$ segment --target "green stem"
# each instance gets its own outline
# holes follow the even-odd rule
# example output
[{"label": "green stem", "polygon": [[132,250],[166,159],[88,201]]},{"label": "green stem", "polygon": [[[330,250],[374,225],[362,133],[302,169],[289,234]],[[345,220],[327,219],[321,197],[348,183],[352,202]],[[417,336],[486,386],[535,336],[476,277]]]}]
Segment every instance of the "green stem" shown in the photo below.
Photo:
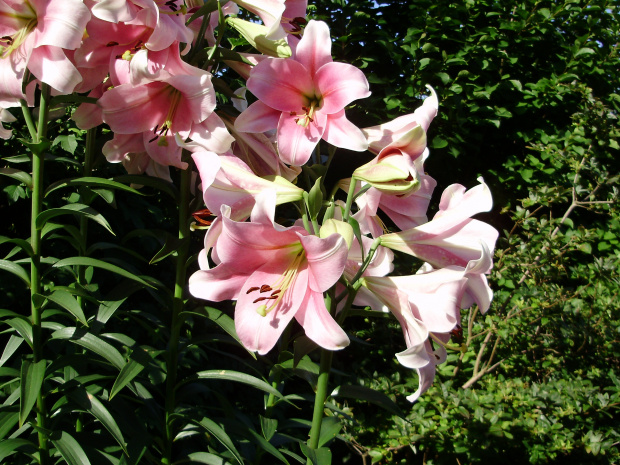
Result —
[{"label": "green stem", "polygon": [[349,191],[348,191],[343,219],[347,223],[350,215],[351,209],[355,194],[356,178],[352,177],[350,181]]},{"label": "green stem", "polygon": [[[92,174],[94,158],[94,148],[97,128],[92,128],[87,131],[85,153],[83,172],[83,176],[87,177]],[[85,255],[87,242],[88,228],[88,219],[83,215],[80,219],[80,235],[81,241],[79,255]],[[84,286],[86,283],[86,266],[78,266],[77,273],[79,286]],[[77,295],[78,304],[82,307],[83,305],[83,299],[81,295]],[[82,195],[86,188],[82,187]]]},{"label": "green stem", "polygon": [[[22,101],[22,110],[29,130],[32,136],[32,181],[31,220],[31,244],[33,252],[31,259],[31,315],[33,335],[33,359],[35,363],[43,359],[42,346],[41,313],[40,300],[33,297],[41,292],[41,230],[36,227],[36,219],[42,211],[43,186],[44,150],[40,144],[47,137],[47,119],[49,110],[50,88],[47,84],[43,84],[41,90],[41,97],[39,111],[39,121],[36,130],[28,107]],[[40,462],[44,465],[49,463],[49,456],[47,436],[44,432],[46,426],[47,414],[42,389],[37,396],[36,404]]]},{"label": "green stem", "polygon": [[[331,368],[332,358],[333,352],[326,349],[321,349],[321,355],[320,368],[314,405],[312,424],[309,436],[308,445],[311,449],[318,449],[321,428],[324,411],[325,402],[327,398],[327,394],[329,375]],[[309,460],[307,464],[311,464]]]},{"label": "green stem", "polygon": [[30,111],[25,100],[20,100],[23,115],[28,129],[32,140],[35,141],[37,138],[37,130]]},{"label": "green stem", "polygon": [[[189,221],[189,204],[191,176],[191,168],[181,172],[178,235],[181,242],[176,261],[176,270],[170,338],[167,360],[166,394],[165,401],[165,426],[166,438],[164,456],[161,462],[166,465],[172,463],[172,445],[175,433],[173,426],[173,416],[176,408],[175,389],[177,377],[180,332],[183,320],[180,316],[184,306],[184,293],[186,282],[186,265],[189,249],[190,226]],[[188,154],[184,153],[184,158]]]},{"label": "green stem", "polygon": [[[328,386],[329,376],[331,369],[333,352],[326,349],[321,349],[321,355],[319,373],[317,384],[311,428],[307,445],[312,449],[318,449],[323,416],[324,416],[324,408],[328,393]],[[335,306],[334,298],[335,286],[326,293],[325,300],[326,307],[329,312],[333,313]],[[308,459],[308,465],[311,465],[311,461]]]}]

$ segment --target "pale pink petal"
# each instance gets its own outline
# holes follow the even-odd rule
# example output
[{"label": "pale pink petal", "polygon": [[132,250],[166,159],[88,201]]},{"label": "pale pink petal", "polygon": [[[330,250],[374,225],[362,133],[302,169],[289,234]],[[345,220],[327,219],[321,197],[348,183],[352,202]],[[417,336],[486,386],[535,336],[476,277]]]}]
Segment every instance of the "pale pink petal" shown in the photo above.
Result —
[{"label": "pale pink petal", "polygon": [[104,93],[98,103],[103,109],[103,119],[115,133],[137,133],[151,130],[157,125],[163,122],[169,108],[169,96],[173,88],[164,82],[154,82],[150,84],[136,87],[126,84],[113,88]]},{"label": "pale pink petal", "polygon": [[207,150],[220,154],[228,151],[235,140],[228,131],[224,123],[216,113],[211,113],[206,120],[198,124],[193,124],[189,136],[195,143],[203,147]]},{"label": "pale pink petal", "polygon": [[347,259],[348,249],[346,242],[340,234],[333,234],[323,240],[317,236],[310,235],[299,238],[306,252],[306,257],[308,262],[309,274],[309,285],[312,290],[316,292],[323,292],[328,290],[341,276]]},{"label": "pale pink petal", "polygon": [[[264,354],[268,352],[274,347],[280,336],[295,314],[304,300],[307,290],[307,270],[298,270],[288,288],[281,291],[281,298],[274,300],[255,300],[271,296],[272,290],[262,293],[258,291],[249,291],[253,288],[265,285],[271,286],[274,290],[280,288],[277,284],[290,264],[284,261],[274,262],[270,261],[251,275],[241,288],[235,309],[235,325],[237,333],[244,346],[249,350],[256,351],[260,354]],[[269,310],[265,316],[260,315],[257,310],[264,304]],[[269,309],[272,304],[275,308]]]},{"label": "pale pink petal", "polygon": [[185,19],[182,15],[176,16],[177,15],[160,14],[158,23],[145,45],[150,50],[157,51],[165,49],[175,42],[181,42],[187,44],[191,44],[193,40],[193,35],[192,30],[185,26]]},{"label": "pale pink petal", "polygon": [[86,25],[91,17],[90,11],[81,0],[30,0],[37,11],[38,21],[34,33],[36,37],[35,47],[44,46],[52,46],[67,49],[75,49],[80,46]]},{"label": "pale pink petal", "polygon": [[346,63],[330,62],[319,68],[313,79],[318,91],[322,98],[320,111],[330,114],[337,113],[354,100],[370,96],[369,85],[367,80],[362,71],[355,67]]},{"label": "pale pink petal", "polygon": [[115,133],[113,139],[105,143],[101,151],[108,161],[114,163],[123,161],[128,153],[137,153],[144,152],[145,150],[142,134],[121,134]]},{"label": "pale pink petal", "polygon": [[345,115],[344,110],[327,116],[327,124],[323,136],[324,139],[332,145],[354,151],[364,151],[368,148],[368,144],[366,138],[360,129],[348,120]]},{"label": "pale pink petal", "polygon": [[188,165],[187,163],[182,161],[182,149],[176,142],[175,135],[170,133],[164,136],[159,136],[156,140],[152,141],[153,133],[149,131],[146,131],[142,133],[145,148],[149,156],[157,163],[164,166],[174,166],[181,169],[187,169]]},{"label": "pale pink petal", "polygon": [[304,301],[297,312],[295,317],[299,323],[304,329],[306,336],[323,348],[330,350],[339,350],[349,345],[350,342],[348,336],[329,313],[326,308],[322,294],[315,292],[308,292]]},{"label": "pale pink petal", "polygon": [[81,75],[65,54],[61,48],[52,46],[41,46],[33,49],[28,62],[28,68],[36,78],[49,85],[54,89],[64,94],[71,93],[78,83],[82,81]]},{"label": "pale pink petal", "polygon": [[294,60],[274,58],[267,60],[263,60],[254,67],[247,82],[247,87],[257,98],[270,107],[283,112],[301,112],[301,107],[308,106],[315,93],[314,83],[307,69],[300,63]]},{"label": "pale pink petal", "polygon": [[310,20],[305,28],[303,36],[296,48],[295,59],[299,62],[303,64],[312,77],[318,70],[318,69],[327,63],[332,62],[331,49],[332,44],[329,29],[326,23],[320,21]]},{"label": "pale pink petal", "polygon": [[189,291],[195,297],[218,302],[220,301],[237,299],[244,284],[247,280],[249,276],[231,270],[224,264],[220,264],[214,268],[207,270],[200,270],[192,274],[189,279]]},{"label": "pale pink petal", "polygon": [[[427,365],[421,368],[415,368],[418,374],[419,380],[419,386],[417,390],[413,394],[406,397],[409,402],[414,402],[425,392],[429,389],[433,382],[435,375],[436,369],[434,363],[428,363]],[[406,361],[406,350],[401,357],[402,359]],[[398,359],[398,353],[397,356]]]},{"label": "pale pink petal", "polygon": [[242,113],[237,118],[234,123],[236,130],[240,132],[261,133],[269,131],[277,128],[281,113],[281,112],[270,107],[260,101],[257,101],[252,104]]},{"label": "pale pink petal", "polygon": [[132,2],[125,0],[100,0],[91,7],[92,14],[102,20],[115,23],[122,22],[127,22],[134,19],[138,9]]},{"label": "pale pink petal", "polygon": [[280,157],[284,163],[295,166],[302,166],[308,161],[314,149],[323,136],[325,129],[326,117],[319,113],[315,114],[314,122],[310,122],[306,127],[297,123],[298,117],[284,112],[282,112],[278,125],[277,135],[278,143],[278,150]]},{"label": "pale pink petal", "polygon": [[5,108],[12,107],[20,105],[20,100],[24,98],[22,91],[22,82],[26,63],[23,57],[17,53],[13,53],[8,57],[0,60],[0,107]]},{"label": "pale pink petal", "polygon": [[207,151],[203,151],[199,152],[194,152],[192,156],[201,179],[203,193],[210,187],[214,180],[216,175],[220,168],[220,159],[215,153]]}]

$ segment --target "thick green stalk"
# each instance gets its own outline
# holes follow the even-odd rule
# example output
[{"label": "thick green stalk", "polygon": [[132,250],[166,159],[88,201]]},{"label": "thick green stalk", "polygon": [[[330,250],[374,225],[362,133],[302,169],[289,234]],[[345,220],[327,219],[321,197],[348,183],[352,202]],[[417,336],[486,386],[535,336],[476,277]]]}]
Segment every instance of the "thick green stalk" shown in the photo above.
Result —
[{"label": "thick green stalk", "polygon": [[[84,163],[83,172],[83,176],[87,177],[91,176],[94,159],[94,148],[97,128],[90,128],[87,132]],[[81,241],[79,254],[84,256],[87,245],[88,225],[88,219],[83,215],[80,219],[80,235]],[[86,278],[85,274],[86,268],[85,266],[78,266],[77,272],[78,282],[82,287],[86,282]],[[77,296],[77,301],[82,308],[83,300],[81,296]],[[82,189],[85,190],[84,186]]]},{"label": "thick green stalk", "polygon": [[349,191],[348,192],[343,219],[347,223],[350,215],[353,201],[355,196],[355,192],[356,178],[352,177],[350,181]]},{"label": "thick green stalk", "polygon": [[316,391],[311,429],[309,435],[308,446],[312,449],[318,449],[322,421],[324,414],[324,407],[327,396],[328,383],[332,360],[333,351],[325,349],[321,349],[321,355],[320,368]]},{"label": "thick green stalk", "polygon": [[162,463],[167,465],[172,463],[172,445],[175,434],[173,426],[173,417],[176,405],[175,388],[177,381],[178,359],[180,332],[183,322],[180,316],[184,306],[184,292],[186,284],[186,263],[188,258],[190,229],[189,218],[189,205],[191,172],[189,168],[181,172],[179,211],[178,238],[182,241],[177,255],[173,307],[171,319],[171,331],[167,359],[166,395],[165,402],[165,449]]},{"label": "thick green stalk", "polygon": [[[35,363],[43,359],[42,346],[43,345],[41,327],[41,313],[40,300],[32,297],[41,292],[41,230],[36,227],[36,219],[42,211],[43,183],[44,155],[45,149],[40,145],[47,135],[47,120],[49,111],[50,87],[43,83],[39,111],[39,120],[32,141],[32,183],[31,216],[31,245],[33,252],[31,259],[31,315],[33,335],[33,359]],[[38,433],[40,461],[43,465],[49,463],[49,454],[47,437],[43,431],[46,427],[47,417],[45,402],[41,389],[37,396],[36,404]],[[33,135],[34,126],[29,109],[22,102],[22,108],[29,131]]]},{"label": "thick green stalk", "polygon": [[[317,449],[319,446],[319,442],[325,403],[328,393],[328,386],[329,376],[331,369],[333,352],[326,349],[321,349],[320,369],[317,384],[311,428],[307,445],[312,449]],[[327,310],[331,313],[334,307],[334,300],[333,295],[335,288],[331,288],[326,295],[325,302]],[[308,465],[312,462],[308,460]]]}]

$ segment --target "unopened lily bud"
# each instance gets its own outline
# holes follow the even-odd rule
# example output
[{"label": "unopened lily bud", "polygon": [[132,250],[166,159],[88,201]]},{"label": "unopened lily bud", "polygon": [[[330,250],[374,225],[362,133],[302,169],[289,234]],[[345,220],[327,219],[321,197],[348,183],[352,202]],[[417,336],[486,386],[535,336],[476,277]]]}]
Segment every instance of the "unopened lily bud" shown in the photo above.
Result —
[{"label": "unopened lily bud", "polygon": [[380,191],[386,194],[397,195],[405,195],[417,190],[420,184],[416,170],[410,166],[407,158],[401,155],[391,155],[378,160],[374,160],[356,169],[353,175],[353,177],[368,183]]},{"label": "unopened lily bud", "polygon": [[271,187],[275,189],[276,193],[276,204],[279,205],[285,203],[294,202],[302,199],[303,197],[304,190],[293,184],[281,176],[273,175],[271,176],[265,176],[264,179],[273,183]]},{"label": "unopened lily bud", "polygon": [[324,222],[320,229],[319,233],[319,237],[326,238],[330,236],[335,233],[340,234],[345,240],[349,249],[350,249],[354,238],[354,232],[352,226],[348,223],[339,220],[333,219],[329,219]]},{"label": "unopened lily bud", "polygon": [[255,48],[262,53],[271,56],[281,58],[287,58],[291,56],[292,52],[288,44],[285,39],[271,40],[266,37],[270,30],[263,25],[247,21],[234,17],[230,17],[226,19],[227,23],[235,29]]}]

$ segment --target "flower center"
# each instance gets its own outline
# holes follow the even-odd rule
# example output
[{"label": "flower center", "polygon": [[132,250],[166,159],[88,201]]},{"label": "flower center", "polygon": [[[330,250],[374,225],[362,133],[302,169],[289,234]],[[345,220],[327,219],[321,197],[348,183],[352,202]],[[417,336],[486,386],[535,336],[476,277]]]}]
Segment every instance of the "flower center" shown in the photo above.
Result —
[{"label": "flower center", "polygon": [[316,111],[320,108],[320,103],[318,99],[315,98],[310,101],[309,106],[302,106],[303,113],[301,115],[296,112],[290,112],[291,116],[300,116],[297,118],[295,118],[295,122],[300,126],[307,127],[309,123],[314,121],[314,115]]},{"label": "flower center", "polygon": [[294,282],[294,280],[305,257],[305,252],[302,248],[294,258],[281,276],[272,284],[263,284],[259,287],[252,287],[247,290],[246,294],[258,292],[259,296],[253,301],[254,304],[261,303],[259,307],[255,310],[260,316],[265,316],[274,309],[275,309],[282,299],[286,292]]},{"label": "flower center", "polygon": [[26,39],[30,33],[38,24],[36,13],[26,1],[26,5],[30,11],[19,13],[16,10],[14,14],[8,14],[8,16],[12,16],[20,19],[23,25],[16,33],[11,36],[7,35],[0,38],[0,58],[6,58],[12,54],[15,50],[19,48]]},{"label": "flower center", "polygon": [[156,125],[152,132],[156,135],[151,140],[150,138],[149,143],[158,140],[157,144],[160,146],[167,146],[168,144],[166,137],[172,125],[172,122],[180,103],[182,94],[178,89],[170,86],[171,92],[169,109],[164,122],[160,125]]},{"label": "flower center", "polygon": [[156,3],[158,7],[160,14],[165,14],[174,15],[178,16],[179,13],[183,14],[187,14],[187,7],[181,1],[182,5],[179,7],[177,4],[177,0],[168,0],[164,2],[161,0],[157,0]]}]

